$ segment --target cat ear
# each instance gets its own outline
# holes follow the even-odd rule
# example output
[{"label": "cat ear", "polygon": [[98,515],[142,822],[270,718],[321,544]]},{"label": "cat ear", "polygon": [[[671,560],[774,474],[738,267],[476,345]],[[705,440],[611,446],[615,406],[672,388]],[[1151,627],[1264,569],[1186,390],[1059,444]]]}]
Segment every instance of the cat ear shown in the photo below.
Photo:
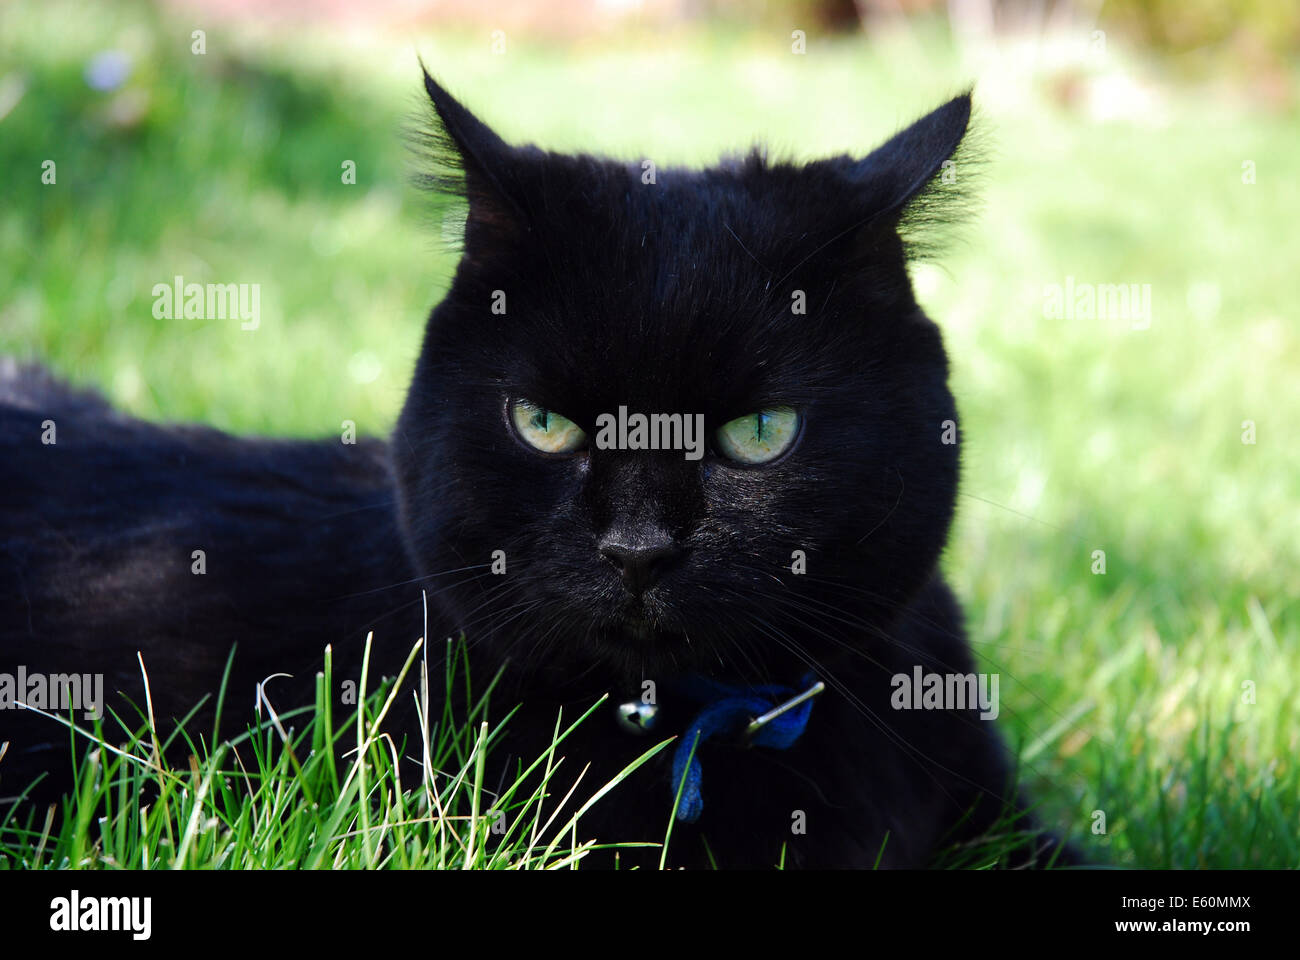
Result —
[{"label": "cat ear", "polygon": [[467,200],[466,247],[471,246],[476,232],[482,228],[511,231],[528,229],[526,215],[519,201],[513,171],[518,161],[517,152],[434,80],[421,63],[425,88],[437,117],[427,127],[417,133],[417,141],[422,148],[424,168],[418,177],[421,183],[437,192],[453,194]]},{"label": "cat ear", "polygon": [[965,92],[910,125],[854,165],[851,175],[859,198],[858,210],[864,224],[878,231],[883,227],[899,236],[908,257],[928,253],[936,237],[931,227],[950,224],[963,219],[975,197],[969,188],[975,178],[970,175],[977,161],[966,141],[972,107],[970,92]]},{"label": "cat ear", "polygon": [[859,178],[869,182],[878,190],[877,200],[883,204],[879,214],[886,215],[901,208],[922,191],[956,152],[966,132],[971,114],[970,93],[963,93],[905,128],[857,164]]}]

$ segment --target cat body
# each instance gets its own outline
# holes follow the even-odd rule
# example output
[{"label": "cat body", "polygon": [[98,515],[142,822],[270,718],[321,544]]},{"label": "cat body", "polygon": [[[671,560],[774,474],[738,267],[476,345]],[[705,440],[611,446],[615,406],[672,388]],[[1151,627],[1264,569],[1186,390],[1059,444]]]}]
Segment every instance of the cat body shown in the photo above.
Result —
[{"label": "cat body", "polygon": [[[529,763],[549,744],[559,708],[573,718],[606,693],[611,700],[562,747],[594,790],[663,735],[685,739],[732,701],[823,684],[779,748],[720,722],[686,756],[663,750],[583,818],[583,830],[606,841],[660,841],[674,813],[674,768],[693,771],[699,809],[675,823],[669,864],[692,866],[922,867],[944,846],[980,837],[1017,802],[1004,746],[976,703],[921,710],[897,698],[898,677],[925,672],[973,674],[958,606],[936,570],[956,500],[957,420],[940,333],[915,302],[905,266],[926,225],[964,197],[935,195],[937,173],[963,140],[971,104],[960,96],[859,161],[845,156],[796,166],[753,155],[702,172],[659,168],[509,146],[425,75],[437,119],[428,138],[431,185],[468,203],[464,251],[450,290],[432,314],[404,410],[387,444],[256,440],[132,420],[28,367],[0,367],[0,670],[104,672],[106,688],[144,702],[136,650],[149,670],[155,715],[177,718],[218,686],[231,644],[238,643],[230,684],[235,707],[267,676],[270,699],[306,703],[324,644],[333,644],[340,677],[356,676],[364,636],[373,630],[377,671],[392,672],[426,626],[434,640],[464,631],[474,677],[505,671],[493,702],[521,703],[494,760]],[[56,789],[68,767],[68,737],[50,721],[19,711],[0,716],[11,748],[0,764],[0,795],[45,770]],[[602,443],[598,423],[630,412],[707,424],[711,439],[703,451]],[[621,703],[648,706],[656,726],[647,740],[616,720]],[[625,850],[620,864],[657,864],[660,851]],[[1032,844],[1013,860],[1032,863],[1042,850]],[[700,700],[700,684],[733,692]],[[49,421],[58,441],[40,442]]]}]

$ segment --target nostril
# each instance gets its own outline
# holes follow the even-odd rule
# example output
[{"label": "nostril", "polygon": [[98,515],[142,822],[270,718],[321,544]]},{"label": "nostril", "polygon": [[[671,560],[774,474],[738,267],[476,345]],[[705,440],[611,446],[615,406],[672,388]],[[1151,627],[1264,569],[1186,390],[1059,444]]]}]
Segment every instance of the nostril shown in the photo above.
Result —
[{"label": "nostril", "polygon": [[620,571],[624,584],[632,593],[639,595],[656,581],[682,552],[678,546],[670,541],[658,541],[650,543],[632,545],[616,540],[607,539],[599,547],[600,554],[613,563]]}]

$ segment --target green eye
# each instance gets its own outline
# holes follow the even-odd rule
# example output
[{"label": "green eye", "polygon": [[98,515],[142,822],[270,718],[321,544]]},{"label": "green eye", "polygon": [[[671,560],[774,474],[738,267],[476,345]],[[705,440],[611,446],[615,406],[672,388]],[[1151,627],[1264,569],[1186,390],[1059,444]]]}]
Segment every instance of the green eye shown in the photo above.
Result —
[{"label": "green eye", "polygon": [[544,453],[559,454],[574,452],[582,447],[586,440],[586,433],[569,419],[525,400],[513,400],[510,407],[511,419],[517,433],[528,445]]},{"label": "green eye", "polygon": [[729,421],[718,429],[716,439],[721,452],[730,459],[747,464],[759,464],[774,460],[789,449],[798,435],[800,420],[798,413],[791,407],[775,407]]}]

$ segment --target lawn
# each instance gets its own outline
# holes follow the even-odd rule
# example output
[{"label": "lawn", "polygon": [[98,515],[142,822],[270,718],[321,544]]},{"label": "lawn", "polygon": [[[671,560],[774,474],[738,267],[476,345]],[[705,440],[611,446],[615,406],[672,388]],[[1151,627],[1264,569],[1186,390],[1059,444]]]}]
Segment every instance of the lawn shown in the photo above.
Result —
[{"label": "lawn", "polygon": [[[157,15],[149,6],[48,3],[0,7],[0,353],[39,359],[137,415],[264,434],[335,435],[344,419],[378,435],[393,424],[418,348],[423,318],[445,288],[455,263],[442,210],[412,190],[401,128],[421,111],[417,56],[508,139],[696,164],[759,140],[796,157],[863,151],[973,80],[987,161],[978,172],[984,207],[937,264],[916,266],[917,291],[946,334],[964,427],[963,497],[944,567],[964,604],[981,671],[1001,673],[1002,729],[1021,750],[1025,776],[1048,821],[1071,824],[1080,845],[1106,864],[1147,867],[1300,867],[1300,388],[1300,323],[1295,309],[1300,119],[1254,106],[1228,84],[1195,83],[1112,42],[1104,54],[1016,42],[991,53],[922,26],[905,36],[810,38],[806,55],[791,54],[788,35],[707,31],[607,38],[562,46],[514,38],[501,56],[478,34],[376,33],[360,39],[307,29],[289,37],[206,24],[206,53],[191,53],[193,22]],[[260,283],[262,324],[155,319],[152,288],[180,274],[187,281]],[[1051,287],[1118,284],[1149,290],[1150,317],[1133,319],[1047,309]],[[107,48],[129,55],[129,76],[113,91],[88,86],[87,62]],[[45,161],[55,161],[55,183],[41,183]]]}]

